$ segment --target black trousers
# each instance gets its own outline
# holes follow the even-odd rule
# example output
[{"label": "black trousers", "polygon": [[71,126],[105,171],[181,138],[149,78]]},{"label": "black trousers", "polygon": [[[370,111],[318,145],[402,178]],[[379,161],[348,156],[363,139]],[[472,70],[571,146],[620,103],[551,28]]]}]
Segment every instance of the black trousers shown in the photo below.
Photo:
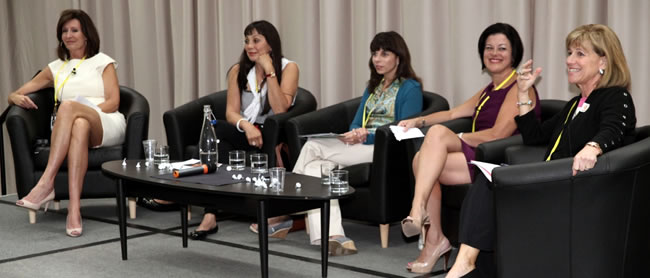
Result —
[{"label": "black trousers", "polygon": [[461,206],[459,240],[460,242],[480,250],[476,263],[476,267],[480,274],[480,277],[496,277],[496,266],[494,254],[495,241],[496,237],[495,230],[495,221],[494,196],[491,184],[483,174],[479,172],[474,182],[471,186]]},{"label": "black trousers", "polygon": [[[215,127],[215,134],[219,140],[218,149],[219,156],[218,161],[221,163],[228,163],[229,161],[228,153],[233,150],[244,150],[248,153],[256,153],[260,151],[259,148],[249,145],[248,140],[245,133],[238,131],[235,126],[225,121],[219,121]],[[259,126],[261,131],[263,130],[263,126]]]}]

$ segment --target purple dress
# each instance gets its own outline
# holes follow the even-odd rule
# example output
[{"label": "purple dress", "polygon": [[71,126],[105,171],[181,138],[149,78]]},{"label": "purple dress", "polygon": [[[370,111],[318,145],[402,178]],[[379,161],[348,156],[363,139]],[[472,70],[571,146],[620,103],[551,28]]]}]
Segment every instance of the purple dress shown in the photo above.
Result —
[{"label": "purple dress", "polygon": [[[496,121],[497,117],[508,91],[518,82],[516,81],[506,87],[493,91],[494,84],[490,83],[483,91],[474,112],[472,119],[474,131],[479,131],[493,127]],[[462,151],[464,154],[467,162],[475,159],[475,148],[461,140],[462,147]],[[541,109],[539,97],[536,89],[533,85],[535,92],[535,104],[534,111],[537,118],[541,119]],[[474,167],[469,166],[469,170],[471,179],[474,180]],[[519,134],[519,130],[515,130],[512,135]]]}]

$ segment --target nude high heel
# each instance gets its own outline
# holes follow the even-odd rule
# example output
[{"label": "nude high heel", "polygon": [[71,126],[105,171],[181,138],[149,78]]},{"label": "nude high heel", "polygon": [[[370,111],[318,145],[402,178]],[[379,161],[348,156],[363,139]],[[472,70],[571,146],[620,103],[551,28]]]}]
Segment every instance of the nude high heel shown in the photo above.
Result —
[{"label": "nude high heel", "polygon": [[430,223],[428,215],[426,215],[421,219],[416,219],[409,216],[402,220],[401,224],[403,233],[407,237],[411,237],[417,235],[419,235],[426,227],[430,225]]},{"label": "nude high heel", "polygon": [[[68,229],[67,226],[67,222],[66,225],[66,234],[67,236],[75,238],[80,236],[82,235],[83,229],[82,227],[78,228],[74,228]],[[83,226],[82,222],[82,218],[81,221],[81,225]]]},{"label": "nude high heel", "polygon": [[422,274],[426,273],[430,273],[434,267],[436,263],[441,257],[445,257],[444,258],[443,270],[447,272],[449,259],[451,254],[452,247],[450,246],[444,250],[439,254],[432,254],[426,261],[422,262],[417,261],[407,264],[407,270],[414,273],[418,273]]},{"label": "nude high heel", "polygon": [[24,198],[17,201],[16,200],[16,205],[22,207],[26,208],[32,211],[38,211],[43,204],[45,204],[45,212],[46,212],[49,206],[50,201],[54,200],[55,194],[54,190],[52,190],[44,199],[37,203],[33,203],[29,201]]}]

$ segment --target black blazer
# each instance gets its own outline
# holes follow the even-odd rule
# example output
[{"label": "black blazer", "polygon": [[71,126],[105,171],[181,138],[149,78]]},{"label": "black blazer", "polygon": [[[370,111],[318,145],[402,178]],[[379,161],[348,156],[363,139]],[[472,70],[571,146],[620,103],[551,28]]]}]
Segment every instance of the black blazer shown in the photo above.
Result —
[{"label": "black blazer", "polygon": [[515,120],[522,135],[525,145],[534,145],[547,144],[547,149],[544,158],[548,157],[561,131],[562,132],[560,141],[551,159],[572,157],[580,151],[587,142],[593,141],[598,143],[604,153],[633,141],[634,131],[636,123],[635,109],[631,95],[625,88],[619,87],[595,89],[584,102],[590,104],[586,111],[580,112],[574,117],[572,116],[577,108],[581,96],[576,96],[568,102],[560,113],[540,124],[530,112],[522,116],[516,116]]}]

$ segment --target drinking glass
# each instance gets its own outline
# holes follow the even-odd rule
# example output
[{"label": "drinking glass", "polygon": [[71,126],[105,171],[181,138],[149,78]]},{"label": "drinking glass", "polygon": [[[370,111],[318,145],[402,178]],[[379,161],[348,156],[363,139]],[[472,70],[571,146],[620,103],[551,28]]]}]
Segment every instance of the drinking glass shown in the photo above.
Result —
[{"label": "drinking glass", "polygon": [[142,140],[143,145],[145,160],[145,161],[149,163],[153,163],[154,161],[154,154],[157,144],[156,140],[152,139]]},{"label": "drinking glass", "polygon": [[349,175],[347,170],[332,170],[330,173],[330,192],[335,193],[346,193],[349,189],[348,179]]},{"label": "drinking glass", "polygon": [[270,181],[269,188],[271,188],[276,191],[281,192],[282,192],[284,188],[284,184],[286,169],[282,167],[274,167],[269,169]]},{"label": "drinking glass", "polygon": [[333,170],[337,169],[337,164],[333,162],[328,161],[321,164],[321,184],[324,185],[330,185],[330,172]]},{"label": "drinking glass", "polygon": [[250,154],[251,166],[251,173],[260,175],[266,173],[267,171],[268,163],[268,159],[267,154],[261,153]]},{"label": "drinking glass", "polygon": [[161,169],[160,165],[164,166],[163,167],[167,166],[170,162],[169,153],[169,147],[165,145],[161,145],[163,146],[158,146],[155,148],[154,157],[154,165],[158,165]]},{"label": "drinking glass", "polygon": [[245,168],[245,151],[241,150],[235,150],[229,152],[229,165],[231,166],[232,170],[239,171],[244,170]]}]

